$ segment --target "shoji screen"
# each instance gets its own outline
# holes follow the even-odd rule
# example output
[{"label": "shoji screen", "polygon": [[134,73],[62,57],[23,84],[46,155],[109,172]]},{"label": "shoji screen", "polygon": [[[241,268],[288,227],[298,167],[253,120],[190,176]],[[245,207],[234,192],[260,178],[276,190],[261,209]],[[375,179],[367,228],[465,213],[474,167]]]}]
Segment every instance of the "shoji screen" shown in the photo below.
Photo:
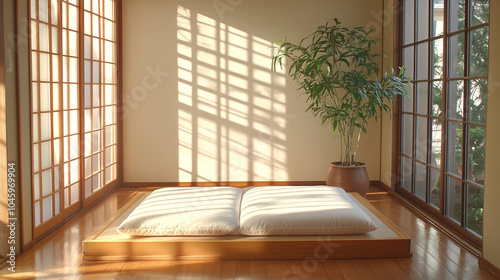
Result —
[{"label": "shoji screen", "polygon": [[33,209],[35,238],[44,233],[69,215],[98,198],[99,193],[113,186],[117,177],[117,56],[116,23],[115,0],[30,0],[31,89]]},{"label": "shoji screen", "polygon": [[84,124],[85,140],[84,144],[85,170],[85,197],[89,196],[110,182],[115,180],[117,176],[117,85],[116,29],[115,2],[110,0],[89,0],[84,2],[84,92]]}]

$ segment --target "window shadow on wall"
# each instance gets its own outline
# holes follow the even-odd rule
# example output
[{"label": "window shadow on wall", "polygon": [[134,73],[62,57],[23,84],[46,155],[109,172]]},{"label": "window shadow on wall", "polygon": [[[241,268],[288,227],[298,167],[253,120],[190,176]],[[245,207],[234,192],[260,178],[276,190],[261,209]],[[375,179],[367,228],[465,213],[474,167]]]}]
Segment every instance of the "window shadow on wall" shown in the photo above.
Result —
[{"label": "window shadow on wall", "polygon": [[272,43],[247,32],[233,27],[184,7],[178,5],[177,14],[177,31],[178,137],[178,177],[180,182],[283,181],[288,180],[286,143],[287,139],[285,132],[287,123],[294,117],[286,113],[286,99],[285,92],[286,80],[284,72],[271,72],[271,62],[274,50]]}]

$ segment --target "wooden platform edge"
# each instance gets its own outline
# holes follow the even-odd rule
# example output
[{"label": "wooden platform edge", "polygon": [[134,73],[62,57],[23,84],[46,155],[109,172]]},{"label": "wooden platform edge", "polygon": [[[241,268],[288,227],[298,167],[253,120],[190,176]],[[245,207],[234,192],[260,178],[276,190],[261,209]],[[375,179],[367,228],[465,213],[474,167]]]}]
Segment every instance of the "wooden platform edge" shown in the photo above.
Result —
[{"label": "wooden platform edge", "polygon": [[398,258],[411,257],[411,240],[404,232],[359,194],[351,194],[396,234],[398,238],[360,239],[354,235],[352,239],[335,239],[335,236],[294,236],[250,238],[239,236],[221,236],[221,238],[200,238],[194,237],[143,239],[109,240],[95,240],[115,219],[121,215],[142,196],[130,201],[111,218],[109,223],[83,242],[82,246],[83,252],[83,260],[95,261],[99,260],[106,261],[145,260],[153,259],[158,260],[197,260],[218,259],[223,260],[228,259],[232,260],[255,259],[298,259],[313,258],[317,259],[360,258]]}]

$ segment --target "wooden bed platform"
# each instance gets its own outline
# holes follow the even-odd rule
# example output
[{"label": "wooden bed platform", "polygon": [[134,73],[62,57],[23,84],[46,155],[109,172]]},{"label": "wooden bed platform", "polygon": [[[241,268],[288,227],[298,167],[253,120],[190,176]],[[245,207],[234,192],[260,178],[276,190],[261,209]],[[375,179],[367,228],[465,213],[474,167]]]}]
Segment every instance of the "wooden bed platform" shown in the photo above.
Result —
[{"label": "wooden bed platform", "polygon": [[237,235],[210,237],[132,237],[120,234],[115,230],[120,224],[139,204],[147,195],[139,195],[114,216],[109,219],[109,223],[102,228],[94,235],[83,241],[83,260],[144,260],[153,259],[158,260],[239,259],[304,259],[309,258],[318,259],[353,258],[389,258],[410,257],[410,238],[405,234],[391,221],[366,200],[357,193],[350,193],[351,198],[367,213],[377,226],[377,230],[360,235],[322,236],[270,236],[256,237]]}]

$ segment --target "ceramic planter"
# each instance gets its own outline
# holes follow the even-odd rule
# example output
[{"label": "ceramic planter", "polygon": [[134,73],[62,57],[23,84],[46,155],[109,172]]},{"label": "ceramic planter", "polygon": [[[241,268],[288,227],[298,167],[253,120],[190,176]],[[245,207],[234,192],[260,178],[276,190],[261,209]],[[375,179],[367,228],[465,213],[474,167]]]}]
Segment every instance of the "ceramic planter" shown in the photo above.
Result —
[{"label": "ceramic planter", "polygon": [[327,185],[332,186],[337,186],[343,188],[347,192],[357,192],[363,196],[365,196],[368,191],[370,183],[369,178],[367,172],[365,163],[356,163],[359,165],[351,166],[344,166],[339,162],[333,162],[328,172],[326,181]]}]

